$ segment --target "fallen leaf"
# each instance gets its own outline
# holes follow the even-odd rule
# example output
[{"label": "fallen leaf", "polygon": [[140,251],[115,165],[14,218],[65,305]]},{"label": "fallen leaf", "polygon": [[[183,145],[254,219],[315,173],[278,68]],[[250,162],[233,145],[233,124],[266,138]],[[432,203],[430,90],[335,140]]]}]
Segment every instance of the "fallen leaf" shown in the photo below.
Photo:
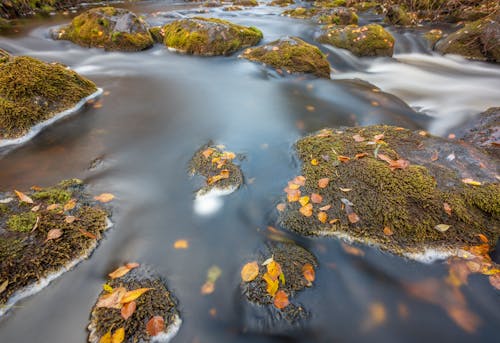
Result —
[{"label": "fallen leaf", "polygon": [[291,190],[295,190],[300,188],[301,186],[298,184],[296,184],[291,181],[288,184],[288,188]]},{"label": "fallen leaf", "polygon": [[440,232],[442,232],[442,233],[447,231],[451,226],[446,224],[439,224],[434,227],[434,229],[435,229]]},{"label": "fallen leaf", "polygon": [[337,158],[340,162],[346,163],[346,162],[350,161],[350,157],[345,156],[341,155],[338,155]]},{"label": "fallen leaf", "polygon": [[91,239],[97,239],[97,236],[81,228],[78,228],[79,232],[83,234],[85,236]]},{"label": "fallen leaf", "polygon": [[103,284],[103,290],[109,293],[112,293],[113,291],[113,287],[106,283],[107,284]]},{"label": "fallen leaf", "polygon": [[390,227],[386,226],[385,226],[383,230],[384,235],[389,236],[393,235],[394,233],[392,229]]},{"label": "fallen leaf", "polygon": [[366,139],[365,138],[358,134],[353,135],[352,137],[355,141],[356,142],[362,142]]},{"label": "fallen leaf", "polygon": [[189,243],[188,241],[184,239],[180,239],[180,240],[175,241],[173,246],[174,246],[175,249],[187,249],[189,247]]},{"label": "fallen leaf", "polygon": [[46,207],[48,208],[45,208],[49,211],[55,210],[59,208],[61,206],[58,204],[52,204]]},{"label": "fallen leaf", "polygon": [[297,176],[292,180],[292,184],[293,183],[300,186],[305,186],[305,184],[306,178],[304,176],[300,175],[298,176]]},{"label": "fallen leaf", "polygon": [[323,201],[323,197],[319,194],[315,193],[312,193],[310,199],[311,197],[311,202],[316,203],[317,203],[317,204],[322,202]]},{"label": "fallen leaf", "polygon": [[476,331],[480,323],[480,319],[473,313],[468,310],[462,306],[450,306],[447,308],[447,312],[451,319],[461,328],[468,333],[472,333]]},{"label": "fallen leaf", "polygon": [[339,188],[340,190],[344,192],[349,192],[353,190],[350,188]]},{"label": "fallen leaf", "polygon": [[279,263],[273,260],[274,261],[272,261],[266,265],[267,270],[267,274],[274,280],[278,279],[279,276],[282,272],[281,267]]},{"label": "fallen leaf", "polygon": [[222,170],[221,170],[220,174],[210,177],[207,180],[207,184],[210,185],[221,180],[229,178],[230,174],[230,171],[226,169]]},{"label": "fallen leaf", "polygon": [[331,205],[326,205],[324,206],[319,208],[320,211],[327,211],[333,206]]},{"label": "fallen leaf", "polygon": [[111,341],[111,343],[121,343],[124,341],[125,335],[125,330],[122,326],[121,328],[117,329],[112,336]]},{"label": "fallen leaf", "polygon": [[393,161],[390,164],[390,166],[391,170],[400,169],[405,169],[409,167],[410,163],[408,160],[400,159]]},{"label": "fallen leaf", "polygon": [[355,247],[342,242],[341,245],[344,251],[349,254],[355,256],[364,256],[365,254],[363,251],[358,248]]},{"label": "fallen leaf", "polygon": [[312,216],[313,212],[313,205],[310,203],[309,203],[306,205],[301,207],[299,210],[300,213],[305,216],[308,217]]},{"label": "fallen leaf", "polygon": [[40,186],[34,185],[29,188],[34,191],[40,191],[44,189]]},{"label": "fallen leaf", "polygon": [[336,218],[331,220],[330,219],[329,224],[333,224],[338,222],[341,220],[337,218]]},{"label": "fallen leaf", "polygon": [[311,161],[311,165],[316,166],[319,164],[318,160],[316,159],[312,159]]},{"label": "fallen leaf", "polygon": [[323,212],[319,212],[317,216],[318,220],[322,223],[326,223],[328,218],[328,217],[327,213],[322,211]]},{"label": "fallen leaf", "polygon": [[280,203],[276,205],[276,209],[280,212],[281,212],[285,211],[286,207],[286,204],[284,203]]},{"label": "fallen leaf", "polygon": [[213,293],[215,290],[215,283],[210,281],[206,281],[202,286],[200,292],[203,295],[207,295]]},{"label": "fallen leaf", "polygon": [[455,139],[456,137],[457,136],[453,133],[450,133],[448,136],[449,139]]},{"label": "fallen leaf", "polygon": [[122,305],[121,301],[123,297],[127,292],[125,288],[123,287],[119,287],[114,289],[112,289],[114,290],[110,293],[100,296],[96,304],[96,307],[99,308],[103,307],[106,308],[110,308],[121,309],[123,305]]},{"label": "fallen leaf", "polygon": [[107,333],[100,338],[99,343],[112,343],[111,338],[112,340],[111,331],[108,331]]},{"label": "fallen leaf", "polygon": [[303,196],[299,198],[299,203],[303,206],[307,205],[308,204],[310,199],[309,196]]},{"label": "fallen leaf", "polygon": [[109,193],[103,193],[97,196],[94,196],[94,200],[98,201],[102,203],[106,203],[111,201],[113,200],[115,196],[113,194]]},{"label": "fallen leaf", "polygon": [[34,206],[31,210],[32,212],[36,212],[40,210],[41,206],[42,205],[38,205]]},{"label": "fallen leaf", "polygon": [[69,224],[73,223],[76,219],[76,217],[74,216],[66,216],[65,218],[65,222]]},{"label": "fallen leaf", "polygon": [[0,286],[0,294],[4,292],[6,289],[9,283],[8,279],[7,281],[6,279]]},{"label": "fallen leaf", "polygon": [[123,296],[123,297],[120,301],[122,304],[130,302],[135,300],[141,296],[143,294],[153,289],[151,288],[139,288],[134,290],[126,292]]},{"label": "fallen leaf", "polygon": [[326,188],[328,186],[330,179],[328,178],[323,178],[318,180],[318,187],[321,188]]},{"label": "fallen leaf", "polygon": [[385,135],[384,134],[384,133],[376,135],[374,137],[375,142],[376,142],[383,139]]},{"label": "fallen leaf", "polygon": [[360,159],[364,157],[368,156],[368,153],[358,153],[355,155],[355,159]]},{"label": "fallen leaf", "polygon": [[450,205],[446,202],[444,202],[443,205],[444,211],[449,215],[447,216],[451,216],[452,213],[452,209]]},{"label": "fallen leaf", "polygon": [[270,274],[266,273],[263,276],[263,278],[266,282],[267,285],[266,290],[270,296],[274,297],[279,287],[279,282],[277,279],[273,280],[269,275]]},{"label": "fallen leaf", "polygon": [[38,227],[40,220],[40,216],[37,216],[36,221],[31,231],[31,232],[35,231]]},{"label": "fallen leaf", "polygon": [[299,201],[301,195],[301,191],[299,190],[289,190],[287,194],[287,198],[288,202],[294,202]]},{"label": "fallen leaf", "polygon": [[125,275],[133,269],[139,266],[139,264],[135,263],[129,263],[129,264],[122,266],[121,266],[112,272],[107,275],[112,279],[115,279],[121,277]]},{"label": "fallen leaf", "polygon": [[439,159],[439,153],[436,149],[436,151],[434,151],[431,157],[431,161],[435,161]]},{"label": "fallen leaf", "polygon": [[483,185],[482,184],[482,183],[478,181],[476,181],[470,178],[465,178],[461,180],[463,181],[462,182],[466,184],[477,186]]},{"label": "fallen leaf", "polygon": [[359,216],[354,212],[352,212],[348,214],[348,218],[349,222],[353,224],[356,223],[360,220]]},{"label": "fallen leaf", "polygon": [[253,281],[258,275],[259,271],[259,267],[257,261],[253,261],[244,265],[241,271],[241,275],[242,281],[247,282]]},{"label": "fallen leaf", "polygon": [[165,322],[162,316],[155,316],[150,319],[146,325],[146,331],[149,336],[156,336],[164,331],[165,327]]},{"label": "fallen leaf", "polygon": [[72,199],[70,200],[65,204],[63,208],[64,210],[65,211],[69,211],[75,208],[76,207],[76,203],[77,203],[76,199]]},{"label": "fallen leaf", "polygon": [[488,243],[488,238],[483,234],[478,234],[479,239],[484,243]]},{"label": "fallen leaf", "polygon": [[306,110],[309,112],[313,112],[315,111],[315,107],[311,105],[307,105],[309,106],[306,106]]},{"label": "fallen leaf", "polygon": [[490,275],[489,277],[489,281],[490,283],[495,289],[500,290],[500,274],[496,274],[494,275]]},{"label": "fallen leaf", "polygon": [[134,301],[132,301],[123,305],[121,312],[122,318],[126,320],[130,318],[130,316],[134,314],[136,307],[137,309],[137,303]]},{"label": "fallen leaf", "polygon": [[394,161],[388,156],[384,154],[379,153],[378,152],[377,157],[380,159],[390,164],[390,163]]},{"label": "fallen leaf", "polygon": [[314,268],[310,263],[306,263],[302,268],[302,272],[304,277],[309,284],[311,284],[315,279],[315,272]]},{"label": "fallen leaf", "polygon": [[378,302],[374,302],[369,305],[368,312],[368,317],[363,324],[363,330],[371,330],[385,323],[387,319],[387,312],[385,307],[382,303]]},{"label": "fallen leaf", "polygon": [[281,290],[277,292],[274,299],[274,303],[275,307],[281,310],[282,309],[283,309],[289,305],[289,301],[288,296],[283,290]]},{"label": "fallen leaf", "polygon": [[20,202],[24,202],[29,204],[33,204],[34,203],[32,199],[28,196],[20,191],[14,190],[15,193],[18,197],[20,201]]},{"label": "fallen leaf", "polygon": [[48,231],[47,236],[45,242],[56,239],[62,236],[63,233],[62,230],[58,229],[52,229]]}]

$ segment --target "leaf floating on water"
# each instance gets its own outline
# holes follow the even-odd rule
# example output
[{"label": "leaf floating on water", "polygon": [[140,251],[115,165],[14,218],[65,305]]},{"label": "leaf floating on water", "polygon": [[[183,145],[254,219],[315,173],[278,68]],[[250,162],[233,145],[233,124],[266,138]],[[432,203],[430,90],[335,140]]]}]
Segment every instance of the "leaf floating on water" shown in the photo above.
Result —
[{"label": "leaf floating on water", "polygon": [[386,226],[385,226],[383,230],[384,235],[388,236],[392,236],[394,233],[392,229],[390,227]]},{"label": "leaf floating on water", "polygon": [[451,305],[447,307],[447,312],[451,319],[461,328],[465,331],[469,333],[474,333],[477,329],[480,324],[480,320],[478,316],[466,309],[464,306],[454,306]]},{"label": "leaf floating on water", "polygon": [[475,186],[479,186],[483,184],[482,183],[478,181],[476,181],[470,178],[466,178],[462,179],[462,181],[463,183]]},{"label": "leaf floating on water", "polygon": [[366,139],[365,138],[358,134],[353,135],[352,137],[355,141],[356,142],[362,142]]},{"label": "leaf floating on water", "polygon": [[65,204],[63,208],[64,210],[65,211],[69,211],[75,208],[76,207],[76,203],[77,203],[76,199],[72,199],[70,200]]},{"label": "leaf floating on water", "polygon": [[323,201],[323,197],[321,195],[316,193],[312,193],[310,199],[311,197],[311,202],[318,204],[322,202]]},{"label": "leaf floating on water", "polygon": [[341,243],[341,245],[344,251],[349,254],[355,256],[363,256],[366,254],[361,250],[353,246],[349,245],[345,243]]},{"label": "leaf floating on water", "polygon": [[446,224],[439,224],[434,227],[437,231],[442,232],[446,232],[451,226]]},{"label": "leaf floating on water", "polygon": [[175,241],[173,246],[174,246],[175,249],[187,249],[189,247],[189,243],[188,241],[184,239],[180,239],[180,240]]},{"label": "leaf floating on water", "polygon": [[52,229],[48,231],[47,236],[45,242],[56,239],[62,236],[63,233],[62,230],[58,229]]},{"label": "leaf floating on water", "polygon": [[117,329],[112,336],[111,341],[111,343],[121,343],[124,341],[125,337],[125,330],[122,326],[121,328]]},{"label": "leaf floating on water", "polygon": [[8,279],[7,281],[6,279],[0,286],[0,294],[4,292],[6,289],[9,283]]},{"label": "leaf floating on water", "polygon": [[381,325],[385,323],[387,319],[387,312],[385,307],[382,303],[378,302],[374,302],[369,305],[368,312],[369,316],[363,324],[364,330],[370,330]]},{"label": "leaf floating on water", "polygon": [[146,325],[146,331],[149,336],[156,336],[161,333],[165,330],[165,322],[162,316],[155,316],[150,319]]},{"label": "leaf floating on water", "polygon": [[308,217],[312,216],[313,212],[313,205],[310,203],[309,203],[306,205],[301,207],[299,210],[300,213],[305,216]]},{"label": "leaf floating on water", "polygon": [[241,275],[242,281],[247,282],[253,281],[258,275],[259,271],[259,267],[257,261],[253,261],[248,263],[244,265],[241,271]]},{"label": "leaf floating on water", "polygon": [[206,281],[202,286],[200,292],[202,295],[206,295],[211,294],[215,291],[215,284],[214,282]]},{"label": "leaf floating on water", "polygon": [[106,308],[110,308],[121,309],[123,305],[122,304],[122,300],[127,291],[124,287],[119,287],[114,289],[112,289],[114,290],[110,293],[100,296],[96,304],[96,307],[100,308],[102,307]]},{"label": "leaf floating on water", "polygon": [[310,263],[306,263],[302,268],[302,272],[305,279],[308,283],[308,286],[310,286],[315,279],[315,272],[314,268]]},{"label": "leaf floating on water", "polygon": [[323,178],[318,180],[318,187],[321,188],[326,188],[328,186],[330,179],[328,178]]},{"label": "leaf floating on water", "polygon": [[279,309],[283,309],[289,305],[289,301],[288,296],[283,290],[281,290],[277,292],[274,299],[274,306]]},{"label": "leaf floating on water", "polygon": [[103,193],[97,196],[94,196],[94,200],[98,201],[102,203],[106,203],[112,201],[115,197],[113,194],[109,193]]},{"label": "leaf floating on water", "polygon": [[112,272],[107,275],[112,279],[120,278],[121,277],[125,275],[133,269],[138,267],[140,265],[137,263],[128,263],[127,265],[121,266]]},{"label": "leaf floating on water", "polygon": [[123,298],[119,301],[123,304],[133,301],[140,297],[143,294],[153,289],[154,288],[140,288],[130,291],[126,292],[123,296]]},{"label": "leaf floating on water", "polygon": [[444,211],[449,215],[447,216],[451,216],[452,212],[452,209],[449,203],[445,202],[443,204]]},{"label": "leaf floating on water", "polygon": [[328,219],[328,217],[327,213],[322,211],[323,212],[319,212],[317,216],[318,220],[322,223],[326,223]]},{"label": "leaf floating on water", "polygon": [[28,196],[20,191],[14,190],[15,193],[18,197],[20,201],[20,202],[24,202],[29,204],[33,204],[34,203],[32,199]]}]

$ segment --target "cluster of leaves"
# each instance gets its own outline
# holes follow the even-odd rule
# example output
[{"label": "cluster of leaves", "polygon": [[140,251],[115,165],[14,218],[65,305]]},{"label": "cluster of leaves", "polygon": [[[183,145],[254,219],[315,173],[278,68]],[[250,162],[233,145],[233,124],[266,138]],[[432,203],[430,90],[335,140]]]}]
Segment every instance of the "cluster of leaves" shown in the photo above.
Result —
[{"label": "cluster of leaves", "polygon": [[211,185],[219,181],[224,179],[228,179],[230,175],[230,169],[222,169],[227,163],[232,161],[236,156],[233,152],[225,151],[221,151],[217,149],[209,147],[202,152],[204,158],[211,161],[211,164],[221,171],[219,173],[208,178],[207,179],[207,184]]}]

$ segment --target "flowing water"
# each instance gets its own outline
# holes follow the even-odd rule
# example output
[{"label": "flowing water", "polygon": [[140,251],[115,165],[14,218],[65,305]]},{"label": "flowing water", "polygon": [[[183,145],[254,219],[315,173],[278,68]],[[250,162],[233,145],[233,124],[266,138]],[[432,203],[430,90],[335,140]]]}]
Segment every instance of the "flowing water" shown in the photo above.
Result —
[{"label": "flowing water", "polygon": [[[86,342],[88,316],[108,272],[125,262],[136,261],[154,266],[166,279],[179,302],[183,325],[174,342],[320,342],[369,340],[391,342],[432,340],[455,341],[495,341],[498,337],[500,299],[484,276],[472,276],[460,295],[479,324],[467,332],[454,321],[446,299],[449,294],[443,281],[448,271],[446,263],[422,264],[397,257],[363,246],[364,256],[347,255],[337,239],[306,239],[287,234],[316,255],[320,264],[313,287],[298,294],[292,301],[303,304],[312,316],[302,329],[279,335],[251,330],[262,318],[247,318],[240,312],[243,301],[239,289],[241,265],[255,258],[255,252],[273,237],[266,226],[276,226],[276,208],[287,180],[300,173],[291,146],[298,137],[323,127],[363,125],[385,123],[444,134],[452,125],[500,103],[500,68],[496,65],[438,56],[430,51],[418,30],[392,31],[397,37],[395,57],[359,59],[343,51],[322,46],[334,68],[333,81],[281,76],[261,66],[233,56],[205,58],[179,55],[159,46],[140,53],[120,53],[81,48],[69,42],[50,40],[49,30],[70,20],[65,16],[28,20],[24,31],[0,38],[0,47],[11,52],[64,63],[92,80],[106,92],[97,107],[89,105],[81,112],[49,127],[28,143],[0,157],[0,191],[50,185],[62,179],[77,177],[86,180],[92,193],[110,192],[116,195],[113,213],[114,225],[89,260],[83,262],[37,294],[21,302],[0,323],[0,342]],[[245,185],[236,192],[221,199],[223,206],[211,215],[199,215],[194,208],[194,192],[200,180],[189,178],[186,171],[191,154],[210,139],[246,156],[241,165],[246,178]],[[262,29],[265,43],[285,35],[296,35],[313,42],[316,26],[311,23],[279,16],[281,9],[263,6],[238,12],[224,12],[218,7],[200,15],[215,16]],[[173,17],[195,15],[198,4],[172,4],[166,1],[148,1],[126,6],[146,16],[154,25]],[[430,279],[439,281],[441,296],[426,302],[412,296],[405,285]],[[204,297],[199,293],[209,267],[217,264],[223,271],[213,294]],[[189,250],[175,250],[172,244],[179,239],[189,240]]]}]

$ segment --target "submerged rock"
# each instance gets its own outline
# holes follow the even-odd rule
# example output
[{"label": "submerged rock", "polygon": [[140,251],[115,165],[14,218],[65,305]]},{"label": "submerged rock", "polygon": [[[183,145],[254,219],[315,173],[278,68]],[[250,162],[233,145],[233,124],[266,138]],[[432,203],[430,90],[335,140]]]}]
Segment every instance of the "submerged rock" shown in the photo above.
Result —
[{"label": "submerged rock", "polygon": [[500,11],[497,11],[496,13],[482,19],[467,24],[461,29],[438,41],[435,46],[435,50],[443,54],[455,54],[463,56],[470,59],[490,61],[500,63]]},{"label": "submerged rock", "polygon": [[351,51],[353,54],[361,57],[366,56],[392,56],[394,47],[394,37],[381,26],[376,24],[370,24],[359,27],[355,25],[351,25],[341,28],[335,26],[327,28],[325,32],[318,38],[319,42],[328,44]]},{"label": "submerged rock", "polygon": [[[90,332],[88,342],[93,343],[103,342],[103,336],[119,336],[121,330],[124,338],[119,342],[130,343],[161,342],[169,342],[177,333],[182,323],[177,308],[176,301],[167,287],[165,281],[148,267],[140,266],[131,270],[123,276],[108,280],[105,287],[109,291],[103,290],[92,310],[90,322],[88,328]],[[137,290],[138,289],[148,289],[136,299],[122,304],[120,300],[124,300],[125,292]],[[135,310],[126,320],[122,315],[123,308],[131,302],[135,303]],[[102,299],[109,299],[115,297],[117,304]],[[156,326],[149,324],[152,319]]]},{"label": "submerged rock", "polygon": [[104,231],[108,227],[107,212],[86,195],[81,181],[76,179],[62,182],[56,186],[47,188],[42,188],[22,194],[4,193],[0,195],[0,283],[2,290],[0,294],[0,315],[2,315],[18,301],[39,291],[51,281],[90,255],[97,245]]},{"label": "submerged rock", "polygon": [[311,18],[320,24],[328,24],[343,25],[358,24],[358,17],[354,11],[348,8],[343,7],[327,8],[305,8],[299,7],[294,9],[284,11],[281,15],[302,19],[306,19]]},{"label": "submerged rock", "polygon": [[261,31],[254,27],[247,27],[235,24],[225,20],[213,18],[204,18],[199,17],[193,18],[177,20],[164,26],[164,43],[166,46],[188,54],[211,56],[218,55],[229,55],[240,49],[255,45],[261,40],[263,36]]},{"label": "submerged rock", "polygon": [[82,100],[94,94],[98,91],[94,83],[80,76],[63,65],[56,63],[49,64],[30,57],[12,57],[0,52],[0,146],[18,143],[15,139],[27,134],[33,126],[37,125],[56,117],[61,112],[81,104]]},{"label": "submerged rock", "polygon": [[197,196],[201,196],[214,191],[223,194],[228,194],[233,192],[241,186],[243,182],[243,175],[239,166],[233,162],[237,156],[232,152],[228,151],[224,151],[222,147],[213,145],[209,143],[198,150],[194,155],[189,164],[189,171],[191,175],[198,174],[206,178],[206,185],[197,192]]},{"label": "submerged rock", "polygon": [[291,181],[285,190],[288,195],[288,202],[282,213],[282,223],[284,227],[304,235],[336,236],[362,243],[376,245],[390,252],[422,260],[430,257],[425,254],[434,251],[444,256],[455,255],[459,249],[481,244],[484,236],[494,246],[500,234],[500,186],[496,177],[497,162],[476,149],[421,132],[415,132],[391,126],[352,127],[341,131],[325,130],[299,140],[296,144],[297,153],[302,165],[302,175],[298,181]]},{"label": "submerged rock", "polygon": [[154,42],[148,29],[147,25],[142,19],[132,12],[125,9],[110,7],[101,7],[88,10],[73,19],[70,25],[61,28],[53,33],[54,39],[67,40],[85,47],[92,47],[105,48],[106,50],[129,51],[138,51],[143,50],[152,46]]},{"label": "submerged rock", "polygon": [[286,37],[258,47],[246,49],[240,57],[253,61],[263,63],[279,70],[290,73],[309,73],[324,78],[330,78],[330,65],[325,56],[316,46],[307,43],[296,37]]}]

